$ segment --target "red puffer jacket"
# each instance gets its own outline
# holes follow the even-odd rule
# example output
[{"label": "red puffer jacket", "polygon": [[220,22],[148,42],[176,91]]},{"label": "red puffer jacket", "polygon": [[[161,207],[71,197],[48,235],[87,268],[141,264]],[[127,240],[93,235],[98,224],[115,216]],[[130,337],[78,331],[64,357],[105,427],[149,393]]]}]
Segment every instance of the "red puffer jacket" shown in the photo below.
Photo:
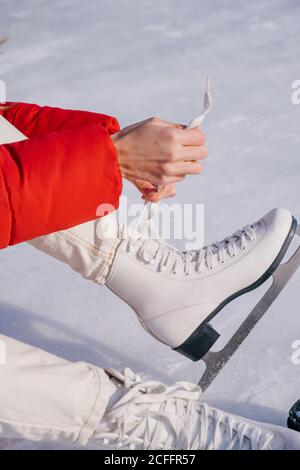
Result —
[{"label": "red puffer jacket", "polygon": [[0,145],[0,248],[74,226],[96,218],[97,207],[101,204],[109,204],[117,208],[122,188],[122,181],[116,153],[110,135],[119,130],[117,119],[101,114],[83,111],[76,111],[19,103],[5,103],[9,108],[0,112],[6,119],[27,136],[28,140],[11,144]]}]

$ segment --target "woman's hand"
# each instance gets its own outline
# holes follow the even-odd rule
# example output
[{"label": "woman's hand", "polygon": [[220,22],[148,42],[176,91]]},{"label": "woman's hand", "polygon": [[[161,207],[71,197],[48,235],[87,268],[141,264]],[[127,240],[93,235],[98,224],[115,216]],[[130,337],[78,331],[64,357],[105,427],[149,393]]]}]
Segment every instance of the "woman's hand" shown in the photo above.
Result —
[{"label": "woman's hand", "polygon": [[142,194],[142,199],[147,200],[153,202],[157,202],[162,199],[176,196],[176,184],[171,184],[167,185],[158,187],[144,180],[136,179],[137,180],[132,180],[132,182]]},{"label": "woman's hand", "polygon": [[[157,118],[152,118],[127,127],[111,136],[117,151],[121,170],[124,177],[133,183],[142,193],[144,198],[153,202],[165,197],[172,197],[175,193],[174,185],[188,175],[199,174],[203,169],[199,162],[207,156],[208,152],[204,145],[205,137],[199,129],[186,129],[182,126],[167,122]],[[162,188],[157,191],[157,187]]]}]

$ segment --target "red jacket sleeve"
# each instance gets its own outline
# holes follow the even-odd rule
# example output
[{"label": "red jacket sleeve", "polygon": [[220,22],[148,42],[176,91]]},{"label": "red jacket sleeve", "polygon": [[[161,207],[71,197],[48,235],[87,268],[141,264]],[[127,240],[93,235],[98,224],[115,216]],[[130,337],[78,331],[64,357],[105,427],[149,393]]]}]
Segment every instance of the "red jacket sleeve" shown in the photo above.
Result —
[{"label": "red jacket sleeve", "polygon": [[1,114],[30,139],[10,144],[0,145],[0,249],[4,247],[74,226],[97,218],[96,212],[99,205],[104,204],[117,208],[122,186],[122,181],[116,153],[110,135],[119,129],[117,121],[109,116],[81,111],[68,111],[57,108],[41,107],[34,105],[16,104]]},{"label": "red jacket sleeve", "polygon": [[86,111],[70,110],[46,106],[42,107],[34,104],[20,103],[5,103],[8,109],[3,113],[4,117],[29,138],[49,132],[57,131],[76,127],[97,122],[110,134],[117,132],[120,128],[117,120],[113,117],[105,115]]}]

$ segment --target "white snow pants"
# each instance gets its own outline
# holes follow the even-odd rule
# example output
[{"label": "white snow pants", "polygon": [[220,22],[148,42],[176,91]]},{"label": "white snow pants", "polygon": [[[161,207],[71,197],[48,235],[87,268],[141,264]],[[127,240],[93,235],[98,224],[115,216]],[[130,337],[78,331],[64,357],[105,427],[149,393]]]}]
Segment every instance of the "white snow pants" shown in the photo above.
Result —
[{"label": "white snow pants", "polygon": [[[0,334],[0,439],[8,438],[36,440],[57,440],[77,443],[83,445],[87,443],[104,413],[109,398],[110,382],[104,370],[83,362],[72,363],[29,345],[24,344]],[[85,278],[104,284],[117,244],[117,230],[115,217],[111,215],[100,220],[84,224],[75,228],[36,239],[29,243],[40,250],[68,264]],[[107,227],[112,230],[113,237],[103,236],[103,231],[107,232]]]}]

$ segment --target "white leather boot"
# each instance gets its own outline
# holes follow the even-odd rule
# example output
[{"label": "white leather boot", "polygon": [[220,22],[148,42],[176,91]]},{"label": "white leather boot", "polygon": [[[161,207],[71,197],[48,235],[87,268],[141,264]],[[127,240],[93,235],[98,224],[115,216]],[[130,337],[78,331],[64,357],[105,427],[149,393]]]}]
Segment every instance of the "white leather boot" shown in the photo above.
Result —
[{"label": "white leather boot", "polygon": [[90,441],[104,449],[114,449],[118,447],[135,449],[156,450],[162,449],[175,450],[269,450],[300,449],[300,434],[295,431],[277,426],[255,422],[209,406],[201,400],[201,392],[197,385],[186,382],[179,382],[170,386],[154,381],[142,381],[128,368],[121,374],[112,370],[106,371],[115,385],[116,390],[112,396],[102,419]]},{"label": "white leather boot", "polygon": [[284,256],[296,230],[297,223],[288,210],[282,209],[274,209],[258,221],[237,231],[231,236],[198,251],[180,252],[163,241],[130,236],[122,240],[117,249],[115,257],[105,285],[132,307],[141,323],[150,334],[173,349],[194,360],[198,360],[209,350],[219,337],[219,333],[213,329],[209,322],[226,304],[235,298],[259,286],[269,278],[278,266]]}]

